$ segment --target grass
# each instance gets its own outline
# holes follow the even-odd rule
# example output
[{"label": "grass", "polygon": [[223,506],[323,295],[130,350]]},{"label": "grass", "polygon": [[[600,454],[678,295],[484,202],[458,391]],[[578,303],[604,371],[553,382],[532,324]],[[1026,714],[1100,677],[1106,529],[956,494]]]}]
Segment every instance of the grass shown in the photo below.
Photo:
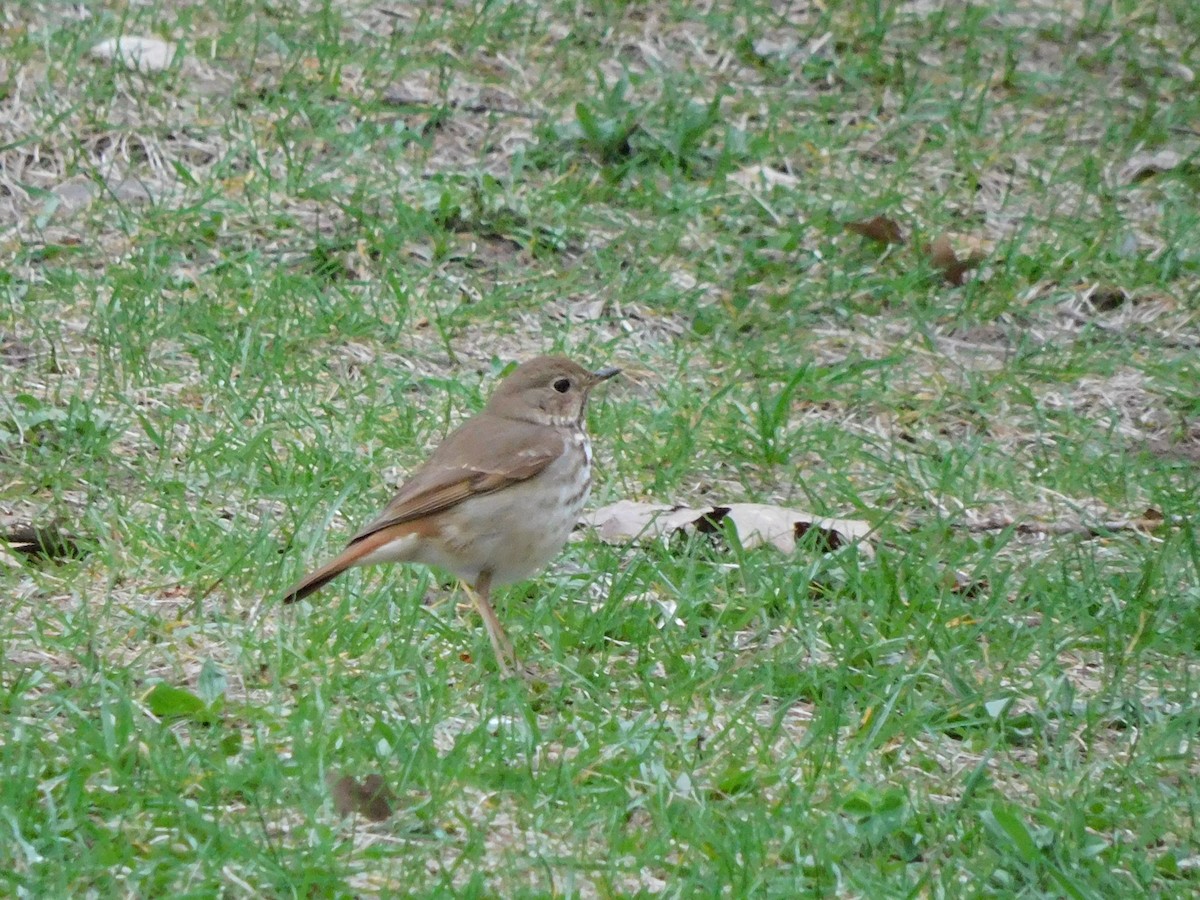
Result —
[{"label": "grass", "polygon": [[[395,893],[486,895],[1191,896],[1200,882],[1196,753],[1200,586],[1197,370],[1197,12],[1185,0],[946,7],[855,2],[781,10],[775,3],[465,4],[378,10],[378,3],[158,3],[82,10],[41,2],[8,3],[0,15],[0,505],[6,521],[60,522],[85,553],[60,562],[0,560],[0,894],[19,896],[358,896]],[[699,538],[612,547],[583,531],[546,573],[500,598],[521,655],[562,680],[546,690],[498,681],[483,630],[444,577],[414,568],[352,573],[296,610],[270,599],[383,505],[393,484],[485,397],[508,362],[549,350],[627,370],[595,396],[589,417],[600,464],[592,506],[623,498],[699,504],[749,500],[866,519],[877,526],[873,552],[802,545],[793,556]],[[123,34],[176,39],[182,51],[168,72],[143,75],[88,56],[97,41]],[[386,822],[336,814],[328,777],[381,775],[395,799]],[[988,255],[961,287],[946,285],[922,248],[942,234]],[[843,228],[881,213],[896,220],[907,243],[883,249]],[[1154,531],[1105,526],[1150,509],[1166,517]],[[1178,164],[1146,174],[1140,159],[1166,149]]]}]

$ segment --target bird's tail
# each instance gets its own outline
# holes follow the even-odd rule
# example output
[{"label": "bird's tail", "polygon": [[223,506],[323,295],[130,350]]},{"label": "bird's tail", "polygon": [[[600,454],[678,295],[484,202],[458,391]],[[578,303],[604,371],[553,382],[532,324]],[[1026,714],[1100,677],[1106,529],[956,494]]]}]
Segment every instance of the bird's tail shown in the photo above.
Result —
[{"label": "bird's tail", "polygon": [[396,539],[396,535],[392,529],[383,529],[352,543],[336,557],[324,565],[302,578],[285,591],[281,598],[284,603],[293,603],[317,591],[348,569],[368,561],[364,559],[384,545]]}]

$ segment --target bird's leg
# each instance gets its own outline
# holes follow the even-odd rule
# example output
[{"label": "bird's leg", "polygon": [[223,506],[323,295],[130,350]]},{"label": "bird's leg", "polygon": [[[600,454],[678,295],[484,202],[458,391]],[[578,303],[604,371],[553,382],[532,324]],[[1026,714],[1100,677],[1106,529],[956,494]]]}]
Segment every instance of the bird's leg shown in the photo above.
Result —
[{"label": "bird's leg", "polygon": [[483,620],[499,666],[502,677],[510,677],[515,670],[520,671],[512,644],[505,633],[489,601],[491,573],[485,570],[480,575],[473,586],[464,585],[466,591],[473,601]]}]

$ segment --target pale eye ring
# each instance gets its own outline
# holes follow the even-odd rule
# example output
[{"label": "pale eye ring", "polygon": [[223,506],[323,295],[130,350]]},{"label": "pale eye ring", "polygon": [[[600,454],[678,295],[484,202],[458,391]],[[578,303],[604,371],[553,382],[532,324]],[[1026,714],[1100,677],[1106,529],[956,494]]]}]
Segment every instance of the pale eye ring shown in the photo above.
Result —
[{"label": "pale eye ring", "polygon": [[571,381],[567,378],[558,378],[553,384],[553,388],[560,393],[565,393],[571,388]]}]

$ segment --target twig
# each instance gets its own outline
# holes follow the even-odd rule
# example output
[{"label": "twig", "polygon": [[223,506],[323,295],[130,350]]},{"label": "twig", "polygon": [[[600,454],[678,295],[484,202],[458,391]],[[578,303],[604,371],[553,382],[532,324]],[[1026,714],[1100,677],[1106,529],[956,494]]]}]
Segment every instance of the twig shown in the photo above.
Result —
[{"label": "twig", "polygon": [[973,533],[999,531],[1012,528],[1017,534],[1042,535],[1064,535],[1079,534],[1095,537],[1116,533],[1127,532],[1148,533],[1163,527],[1180,527],[1187,521],[1187,517],[1181,516],[1164,517],[1160,515],[1149,515],[1136,518],[1115,520],[1093,524],[1065,521],[1035,522],[1018,522],[1006,515],[968,524],[966,530]]},{"label": "twig", "polygon": [[396,92],[386,92],[379,97],[382,103],[392,106],[407,106],[427,108],[437,107],[442,111],[454,110],[470,113],[495,113],[535,120],[541,118],[532,111],[499,106],[476,101],[471,102],[451,99],[437,100],[421,99],[412,95]]}]

